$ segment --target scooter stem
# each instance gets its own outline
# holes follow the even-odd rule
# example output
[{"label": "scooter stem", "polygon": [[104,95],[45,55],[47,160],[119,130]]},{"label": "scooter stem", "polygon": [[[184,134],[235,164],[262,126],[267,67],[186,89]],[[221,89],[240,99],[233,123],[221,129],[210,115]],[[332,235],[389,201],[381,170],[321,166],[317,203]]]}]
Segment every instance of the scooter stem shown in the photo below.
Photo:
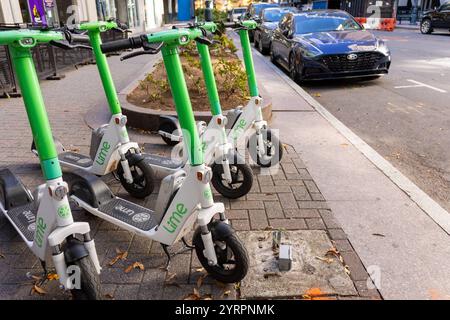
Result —
[{"label": "scooter stem", "polygon": [[[30,49],[29,47],[22,47],[15,45],[9,45],[11,55],[20,87],[22,91],[23,98],[29,121],[36,146],[39,156],[43,173],[46,180],[52,180],[62,176],[60,165],[57,156],[57,152],[55,147],[51,130],[43,98]],[[58,36],[55,32],[54,36],[57,41],[62,39],[62,35],[57,40]]]},{"label": "scooter stem", "polygon": [[257,84],[252,55],[249,37],[247,29],[239,29],[239,33],[243,54],[244,61],[247,77],[248,84],[251,97],[258,97],[259,93]]},{"label": "scooter stem", "polygon": [[101,51],[101,47],[102,42],[100,34],[100,30],[96,29],[89,29],[88,34],[90,41],[94,54],[97,66],[103,86],[110,110],[112,115],[119,114],[122,112],[121,107],[116,90],[107,60],[106,55]]},{"label": "scooter stem", "polygon": [[175,45],[167,45],[167,44],[162,47],[161,51],[169,82],[172,91],[172,95],[175,103],[176,111],[178,115],[180,125],[183,131],[183,141],[185,144],[185,148],[188,152],[188,157],[191,166],[203,165],[204,158],[199,138],[194,116],[190,99],[178,51],[178,47]]}]

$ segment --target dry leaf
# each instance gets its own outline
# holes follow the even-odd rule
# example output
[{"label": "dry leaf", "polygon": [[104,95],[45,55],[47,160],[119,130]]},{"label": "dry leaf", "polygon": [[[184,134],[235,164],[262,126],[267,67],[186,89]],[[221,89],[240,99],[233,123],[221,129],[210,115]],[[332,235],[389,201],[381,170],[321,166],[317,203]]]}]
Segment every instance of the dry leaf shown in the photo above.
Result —
[{"label": "dry leaf", "polygon": [[315,258],[322,261],[327,263],[330,264],[334,261],[332,258],[325,258],[317,256]]},{"label": "dry leaf", "polygon": [[211,294],[208,294],[204,295],[202,298],[201,296],[202,300],[213,300],[213,298]]},{"label": "dry leaf", "polygon": [[340,252],[334,247],[333,247],[327,251],[325,255],[326,256],[327,256],[331,255],[339,258],[340,256]]},{"label": "dry leaf", "polygon": [[196,272],[203,272],[206,270],[203,268],[198,268],[197,267]]},{"label": "dry leaf", "polygon": [[42,277],[34,275],[32,275],[31,278],[36,281],[41,281],[42,279]]},{"label": "dry leaf", "polygon": [[186,297],[185,296],[183,300],[199,300],[200,298],[194,294],[192,292],[190,295],[189,293]]},{"label": "dry leaf", "polygon": [[4,255],[0,253],[0,258],[4,259],[6,257]]},{"label": "dry leaf", "polygon": [[231,291],[229,290],[227,290],[222,293],[222,297],[228,297],[230,295]]},{"label": "dry leaf", "polygon": [[37,293],[41,295],[45,295],[47,292],[42,288],[36,285],[34,285],[31,291],[33,293]]},{"label": "dry leaf", "polygon": [[109,299],[114,299],[114,296],[112,294],[108,293],[104,295],[106,296],[105,297]]},{"label": "dry leaf", "polygon": [[321,94],[319,93],[314,93],[313,96],[316,97],[321,97]]},{"label": "dry leaf", "polygon": [[344,267],[345,272],[349,275],[351,274],[350,269],[349,271],[349,267],[350,266],[346,265]]},{"label": "dry leaf", "polygon": [[58,280],[59,278],[58,274],[54,273],[51,273],[47,274],[47,280],[51,280],[50,281],[54,280]]},{"label": "dry leaf", "polygon": [[125,269],[125,273],[127,273],[131,272],[131,270],[138,268],[138,269],[143,270],[145,269],[143,264],[139,262],[134,262],[133,264],[129,266]]},{"label": "dry leaf", "polygon": [[117,261],[122,260],[126,260],[127,256],[128,256],[128,252],[126,251],[122,252],[118,249],[116,247],[116,250],[117,256],[109,262],[109,266],[110,266],[114,265]]}]

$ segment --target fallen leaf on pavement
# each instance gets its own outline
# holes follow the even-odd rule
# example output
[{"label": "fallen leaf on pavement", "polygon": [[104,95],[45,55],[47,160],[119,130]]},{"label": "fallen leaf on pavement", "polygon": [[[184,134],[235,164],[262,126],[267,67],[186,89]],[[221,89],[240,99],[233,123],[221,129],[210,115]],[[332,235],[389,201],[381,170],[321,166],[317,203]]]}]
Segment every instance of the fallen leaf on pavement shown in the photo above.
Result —
[{"label": "fallen leaf on pavement", "polygon": [[200,297],[194,294],[195,293],[192,293],[188,294],[186,297],[185,296],[183,300],[200,300]]},{"label": "fallen leaf on pavement", "polygon": [[137,269],[135,268],[142,270],[144,270],[145,269],[143,264],[139,262],[134,262],[133,264],[129,266],[125,269],[125,273],[128,273],[132,271],[130,270]]},{"label": "fallen leaf on pavement", "polygon": [[381,237],[385,237],[385,235],[383,234],[378,233],[374,233],[371,235]]},{"label": "fallen leaf on pavement", "polygon": [[231,291],[229,290],[227,290],[222,293],[222,297],[228,297],[230,295]]},{"label": "fallen leaf on pavement", "polygon": [[41,281],[42,279],[42,277],[34,275],[32,275],[31,278],[36,281]]},{"label": "fallen leaf on pavement", "polygon": [[34,285],[31,291],[31,293],[37,293],[41,295],[45,295],[47,292],[42,288],[36,285]]},{"label": "fallen leaf on pavement", "polygon": [[58,274],[54,273],[50,273],[48,274],[47,275],[47,280],[51,281],[54,280],[58,280],[59,278]]},{"label": "fallen leaf on pavement", "polygon": [[329,256],[330,255],[334,256],[338,258],[340,257],[340,252],[334,247],[333,247],[327,251],[325,255],[325,256]]},{"label": "fallen leaf on pavement", "polygon": [[0,253],[0,258],[4,259],[6,257],[4,255]]},{"label": "fallen leaf on pavement", "polygon": [[329,264],[333,263],[334,260],[331,258],[325,258],[317,256],[315,258],[321,261],[325,262]]},{"label": "fallen leaf on pavement", "polygon": [[109,299],[114,299],[114,296],[112,294],[108,293],[104,295],[106,296],[105,297]]},{"label": "fallen leaf on pavement", "polygon": [[348,265],[345,265],[344,268],[345,271],[349,276],[351,273]]},{"label": "fallen leaf on pavement", "polygon": [[196,272],[203,272],[206,270],[203,268],[198,268],[197,267]]},{"label": "fallen leaf on pavement", "polygon": [[314,93],[313,96],[316,97],[321,97],[321,94],[319,93]]},{"label": "fallen leaf on pavement", "polygon": [[126,260],[127,256],[128,256],[128,252],[126,251],[122,252],[118,249],[116,249],[117,256],[109,262],[109,266],[110,266],[114,265],[117,261],[122,260]]}]

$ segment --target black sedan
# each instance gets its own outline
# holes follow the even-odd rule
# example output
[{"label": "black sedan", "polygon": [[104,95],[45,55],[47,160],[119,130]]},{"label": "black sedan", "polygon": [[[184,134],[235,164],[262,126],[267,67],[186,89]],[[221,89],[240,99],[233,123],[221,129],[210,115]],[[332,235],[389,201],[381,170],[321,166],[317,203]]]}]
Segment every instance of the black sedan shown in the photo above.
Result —
[{"label": "black sedan", "polygon": [[385,43],[366,30],[349,14],[340,10],[321,10],[304,12],[296,14],[286,14],[280,22],[278,28],[274,30],[270,52],[272,62],[279,64],[288,70],[292,78],[297,81],[308,80],[376,76],[387,74],[391,63],[390,52]]},{"label": "black sedan", "polygon": [[[262,10],[268,8],[279,7],[279,4],[262,2],[257,2],[259,3],[252,3],[248,6],[246,11],[244,15],[244,19],[252,19],[257,20]],[[249,37],[251,42],[253,42],[254,30],[249,30]]]},{"label": "black sedan", "polygon": [[448,31],[450,28],[450,2],[447,2],[436,9],[424,12],[422,18],[420,27],[420,31],[424,34],[428,34],[432,33],[436,29],[445,29]]},{"label": "black sedan", "polygon": [[297,8],[293,7],[284,7],[280,8],[267,8],[262,10],[257,20],[259,24],[254,32],[254,46],[263,54],[267,53],[271,45],[272,36],[273,30],[277,28],[279,22],[285,14],[290,13],[288,12],[295,13],[301,12]]}]

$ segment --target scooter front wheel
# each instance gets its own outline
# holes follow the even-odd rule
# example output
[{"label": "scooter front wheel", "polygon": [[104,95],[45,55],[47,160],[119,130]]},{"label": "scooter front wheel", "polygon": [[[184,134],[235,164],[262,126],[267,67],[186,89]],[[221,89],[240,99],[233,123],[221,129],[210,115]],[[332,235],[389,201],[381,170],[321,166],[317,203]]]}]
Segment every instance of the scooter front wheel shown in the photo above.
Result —
[{"label": "scooter front wheel", "polygon": [[227,198],[232,199],[236,199],[241,197],[247,194],[251,190],[253,183],[253,173],[251,169],[247,164],[243,163],[230,163],[229,165],[232,181],[228,182],[224,176],[223,177],[224,171],[223,164],[219,163],[214,163],[212,167],[213,176],[211,182],[215,189],[222,195]]},{"label": "scooter front wheel", "polygon": [[263,140],[265,152],[265,154],[262,158],[259,154],[256,149],[257,143],[258,143],[256,133],[251,136],[247,145],[251,158],[261,167],[269,167],[273,166],[281,161],[283,154],[283,147],[281,142],[276,135],[272,133],[270,129],[262,132],[263,136]]},{"label": "scooter front wheel", "polygon": [[102,300],[101,288],[100,284],[100,280],[95,268],[89,256],[85,257],[72,263],[72,265],[77,266],[80,272],[80,289],[72,289],[71,292],[74,300]]},{"label": "scooter front wheel", "polygon": [[124,175],[124,171],[120,163],[116,171],[122,185],[127,192],[132,196],[136,198],[144,198],[148,196],[153,192],[154,188],[154,176],[153,169],[144,161],[139,161],[132,165],[130,163],[130,170],[132,175],[133,181],[132,183],[128,183]]},{"label": "scooter front wheel", "polygon": [[247,274],[249,266],[249,261],[248,254],[241,240],[237,236],[235,232],[222,239],[218,240],[213,230],[211,230],[213,240],[218,261],[217,265],[213,266],[208,264],[208,260],[204,255],[204,245],[201,236],[201,230],[199,226],[194,233],[193,240],[197,256],[201,264],[212,278],[223,283],[235,283],[241,281]]}]

